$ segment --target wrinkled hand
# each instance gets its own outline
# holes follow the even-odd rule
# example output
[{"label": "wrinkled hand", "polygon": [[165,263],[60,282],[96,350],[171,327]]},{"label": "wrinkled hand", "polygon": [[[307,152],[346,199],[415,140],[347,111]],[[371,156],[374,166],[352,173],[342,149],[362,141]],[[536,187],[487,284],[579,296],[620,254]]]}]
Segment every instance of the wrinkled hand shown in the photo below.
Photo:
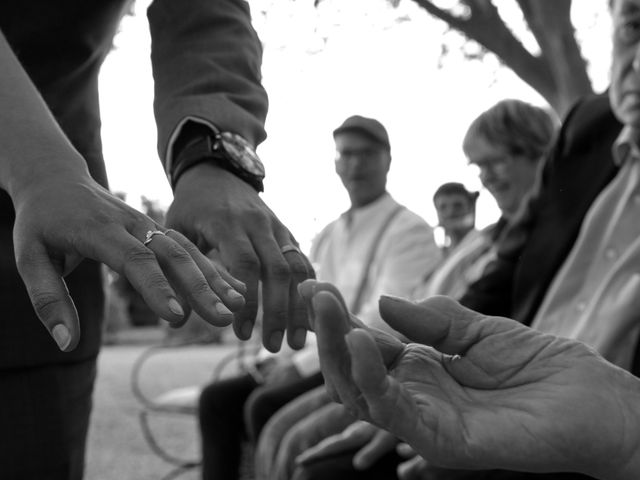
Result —
[{"label": "wrinkled hand", "polygon": [[233,276],[243,281],[247,287],[245,308],[238,312],[233,323],[235,334],[242,339],[248,339],[251,335],[258,307],[258,284],[261,279],[264,316],[263,323],[263,343],[272,353],[280,349],[285,329],[289,345],[295,349],[303,347],[306,336],[307,324],[305,307],[297,292],[298,283],[315,275],[308,260],[302,253],[293,251],[282,253],[281,248],[286,245],[298,245],[291,233],[265,204],[254,189],[236,176],[214,165],[203,163],[188,169],[178,180],[174,193],[175,199],[167,214],[167,225],[183,233],[204,251],[214,248],[220,252],[220,257]]},{"label": "wrinkled hand", "polygon": [[416,343],[404,344],[384,338],[384,334],[354,327],[339,293],[332,285],[308,281],[299,289],[312,308],[310,313],[317,335],[322,370],[330,393],[359,417],[390,431],[408,443],[429,462],[442,467],[478,469],[499,468],[540,472],[576,471],[601,478],[636,478],[640,477],[639,382],[628,373],[608,363],[582,343],[540,333],[508,319],[484,316],[464,308],[448,297],[433,297],[419,304],[395,298],[381,297],[380,314],[391,326]]},{"label": "wrinkled hand", "polygon": [[220,326],[229,325],[233,319],[232,311],[242,308],[244,286],[224,271],[220,271],[192,244],[183,236],[176,232],[153,236],[147,246],[143,244],[147,230],[166,230],[146,216],[125,204],[96,183],[85,173],[57,175],[53,171],[46,181],[33,183],[21,189],[13,198],[16,215],[14,230],[14,241],[17,266],[38,316],[63,351],[75,349],[80,337],[79,319],[63,278],[75,268],[84,257],[104,263],[120,274],[125,276],[157,315],[175,325],[182,324],[191,308],[208,322]]},{"label": "wrinkled hand", "polygon": [[366,470],[374,464],[387,453],[392,451],[399,441],[390,433],[364,421],[358,421],[346,428],[343,432],[326,438],[297,457],[296,463],[301,464],[312,463],[320,459],[358,448],[353,460],[355,470]]}]

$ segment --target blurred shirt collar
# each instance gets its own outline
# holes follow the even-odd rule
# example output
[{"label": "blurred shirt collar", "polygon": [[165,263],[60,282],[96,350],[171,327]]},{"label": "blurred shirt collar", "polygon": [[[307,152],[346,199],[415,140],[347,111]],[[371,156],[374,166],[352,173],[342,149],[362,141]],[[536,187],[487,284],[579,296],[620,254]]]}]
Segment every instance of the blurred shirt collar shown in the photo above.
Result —
[{"label": "blurred shirt collar", "polygon": [[632,158],[640,159],[640,129],[626,125],[621,131],[613,146],[613,160],[616,165],[621,166],[627,159]]}]

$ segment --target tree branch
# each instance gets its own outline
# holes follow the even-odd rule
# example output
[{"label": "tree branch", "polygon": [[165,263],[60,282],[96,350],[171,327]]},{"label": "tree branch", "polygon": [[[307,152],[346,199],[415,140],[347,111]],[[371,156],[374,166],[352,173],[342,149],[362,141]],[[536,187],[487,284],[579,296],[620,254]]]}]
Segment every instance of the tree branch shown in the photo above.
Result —
[{"label": "tree branch", "polygon": [[541,58],[547,65],[552,74],[560,102],[567,103],[559,110],[564,110],[580,96],[593,92],[591,81],[587,74],[587,66],[575,37],[575,30],[571,21],[571,0],[540,1],[536,0],[517,0],[528,24],[541,49]]},{"label": "tree branch", "polygon": [[496,55],[509,68],[519,77],[542,95],[549,103],[555,107],[554,84],[548,65],[539,58],[531,54],[506,26],[495,6],[490,0],[465,0],[464,3],[469,7],[471,14],[468,18],[457,17],[441,9],[428,0],[413,0],[432,15],[446,22],[451,26]]},{"label": "tree branch", "polygon": [[414,0],[418,5],[424,9],[430,14],[435,17],[445,22],[451,26],[456,29],[460,29],[465,20],[460,18],[453,15],[447,11],[436,6],[431,1],[425,0]]}]

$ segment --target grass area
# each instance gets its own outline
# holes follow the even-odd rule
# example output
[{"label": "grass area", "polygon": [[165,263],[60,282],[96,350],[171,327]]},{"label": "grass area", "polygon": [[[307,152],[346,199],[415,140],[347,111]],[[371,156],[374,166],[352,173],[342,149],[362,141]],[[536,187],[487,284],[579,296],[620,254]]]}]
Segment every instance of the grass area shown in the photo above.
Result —
[{"label": "grass area", "polygon": [[[131,369],[135,361],[151,343],[147,342],[105,346],[100,354],[98,375],[94,396],[94,408],[89,436],[85,476],[85,480],[161,480],[174,468],[155,455],[145,442],[138,418],[141,407],[131,390],[130,383]],[[151,357],[143,369],[141,387],[147,396],[153,396],[174,388],[208,382],[217,363],[236,348],[232,341],[221,345],[205,345],[177,348]],[[198,432],[195,418],[187,416],[157,416],[151,419],[151,425],[161,443],[174,453],[187,458],[199,458]],[[200,477],[197,470],[180,476],[179,480],[194,480]]]}]

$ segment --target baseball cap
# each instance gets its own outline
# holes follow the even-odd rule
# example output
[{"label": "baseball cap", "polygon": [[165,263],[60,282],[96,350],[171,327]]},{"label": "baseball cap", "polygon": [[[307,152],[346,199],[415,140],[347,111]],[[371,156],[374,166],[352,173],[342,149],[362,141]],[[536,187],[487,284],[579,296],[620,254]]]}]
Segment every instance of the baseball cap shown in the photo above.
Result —
[{"label": "baseball cap", "polygon": [[358,115],[348,117],[338,128],[333,131],[333,137],[341,133],[351,131],[358,131],[370,137],[390,149],[390,143],[387,131],[383,125],[378,121],[374,119],[365,117]]}]

